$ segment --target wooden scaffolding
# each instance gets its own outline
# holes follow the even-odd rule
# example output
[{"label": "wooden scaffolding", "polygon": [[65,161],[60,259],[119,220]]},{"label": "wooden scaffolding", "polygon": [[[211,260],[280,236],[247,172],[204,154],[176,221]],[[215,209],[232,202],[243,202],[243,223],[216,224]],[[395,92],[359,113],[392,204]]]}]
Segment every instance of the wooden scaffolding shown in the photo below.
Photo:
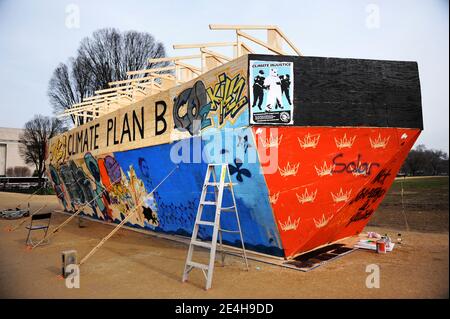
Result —
[{"label": "wooden scaffolding", "polygon": [[[303,55],[277,26],[265,25],[226,25],[210,24],[209,29],[214,30],[230,30],[235,32],[235,41],[229,42],[217,42],[173,45],[173,49],[199,49],[199,54],[160,58],[152,58],[147,61],[154,64],[167,63],[168,66],[137,70],[127,72],[128,79],[108,83],[109,87],[95,91],[95,95],[83,99],[80,103],[74,104],[57,117],[72,116],[75,120],[75,126],[85,123],[122,107],[136,102],[144,98],[191,80],[214,68],[247,54],[256,53],[248,43],[261,47],[276,55],[288,55],[283,46],[285,45],[296,55]],[[267,34],[266,41],[260,39],[247,33],[246,30],[265,30]],[[219,47],[233,47],[233,57],[227,56],[212,49]],[[198,60],[200,67],[187,62],[191,60]]]}]

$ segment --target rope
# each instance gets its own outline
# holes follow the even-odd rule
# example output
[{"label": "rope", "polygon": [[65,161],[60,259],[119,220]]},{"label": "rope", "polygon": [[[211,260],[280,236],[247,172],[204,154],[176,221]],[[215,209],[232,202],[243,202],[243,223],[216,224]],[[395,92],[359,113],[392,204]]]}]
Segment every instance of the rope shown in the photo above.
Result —
[{"label": "rope", "polygon": [[[33,249],[57,232],[57,231],[68,223],[80,213],[82,212],[82,208],[86,207],[86,206],[91,204],[94,200],[98,199],[107,189],[105,188],[104,190],[100,192],[100,193],[87,203],[82,204],[73,214],[62,223],[54,229],[46,236],[39,241],[39,242],[32,246],[30,246],[32,250]],[[121,180],[114,182],[113,184],[117,183]]]},{"label": "rope", "polygon": [[408,231],[410,230],[405,210],[404,201],[404,192],[403,181],[400,181],[401,187],[401,199],[402,209],[402,213],[404,217],[406,229]]},{"label": "rope", "polygon": [[156,191],[157,188],[170,176],[171,176],[174,171],[179,168],[178,164],[176,167],[172,169],[166,177],[143,199],[137,204],[121,222],[90,251],[86,256],[82,258],[79,264],[79,266],[80,266],[88,260],[101,246],[119,230],[134,214],[141,205],[145,200],[147,198]]}]

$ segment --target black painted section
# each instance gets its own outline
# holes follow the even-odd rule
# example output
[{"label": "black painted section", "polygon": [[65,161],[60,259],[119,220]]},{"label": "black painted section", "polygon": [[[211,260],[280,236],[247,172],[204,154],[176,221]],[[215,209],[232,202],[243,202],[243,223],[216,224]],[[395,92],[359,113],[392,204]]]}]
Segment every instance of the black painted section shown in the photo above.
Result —
[{"label": "black painted section", "polygon": [[260,55],[250,54],[248,60],[277,61],[294,61],[294,126],[358,126],[381,127],[423,128],[421,97],[418,67],[416,62],[390,61],[359,59],[312,57]]}]

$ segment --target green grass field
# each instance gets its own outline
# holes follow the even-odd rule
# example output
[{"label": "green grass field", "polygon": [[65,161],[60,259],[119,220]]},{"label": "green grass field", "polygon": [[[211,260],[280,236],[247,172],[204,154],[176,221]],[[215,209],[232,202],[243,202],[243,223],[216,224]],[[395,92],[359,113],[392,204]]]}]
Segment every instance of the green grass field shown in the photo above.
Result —
[{"label": "green grass field", "polygon": [[[449,177],[414,177],[412,178],[402,178],[396,179],[382,203],[368,225],[391,227],[397,229],[406,229],[406,223],[407,222],[411,230],[437,232],[448,232],[449,200]],[[403,207],[406,214],[406,222],[402,209]],[[403,205],[402,207],[402,185],[403,187]]]}]

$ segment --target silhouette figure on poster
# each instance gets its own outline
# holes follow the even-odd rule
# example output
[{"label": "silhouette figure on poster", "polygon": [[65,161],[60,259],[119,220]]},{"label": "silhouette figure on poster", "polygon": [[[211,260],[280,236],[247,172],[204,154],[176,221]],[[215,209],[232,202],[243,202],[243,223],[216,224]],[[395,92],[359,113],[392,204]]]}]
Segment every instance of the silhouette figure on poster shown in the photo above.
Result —
[{"label": "silhouette figure on poster", "polygon": [[279,108],[283,109],[281,102],[282,98],[281,81],[277,70],[273,68],[270,69],[270,74],[264,81],[264,85],[268,90],[268,95],[266,108],[267,110],[271,110],[274,105],[276,110],[279,106]]},{"label": "silhouette figure on poster", "polygon": [[292,104],[290,97],[289,90],[291,83],[289,74],[285,74],[287,75],[281,75],[280,78],[281,82],[281,86],[282,94],[284,94],[286,97],[289,104],[289,105],[293,105]]},{"label": "silhouette figure on poster", "polygon": [[259,110],[262,110],[261,106],[263,101],[264,93],[264,81],[265,79],[263,70],[260,70],[258,75],[254,78],[253,91],[253,103],[252,107],[255,107],[257,102],[258,102],[258,106]]}]

